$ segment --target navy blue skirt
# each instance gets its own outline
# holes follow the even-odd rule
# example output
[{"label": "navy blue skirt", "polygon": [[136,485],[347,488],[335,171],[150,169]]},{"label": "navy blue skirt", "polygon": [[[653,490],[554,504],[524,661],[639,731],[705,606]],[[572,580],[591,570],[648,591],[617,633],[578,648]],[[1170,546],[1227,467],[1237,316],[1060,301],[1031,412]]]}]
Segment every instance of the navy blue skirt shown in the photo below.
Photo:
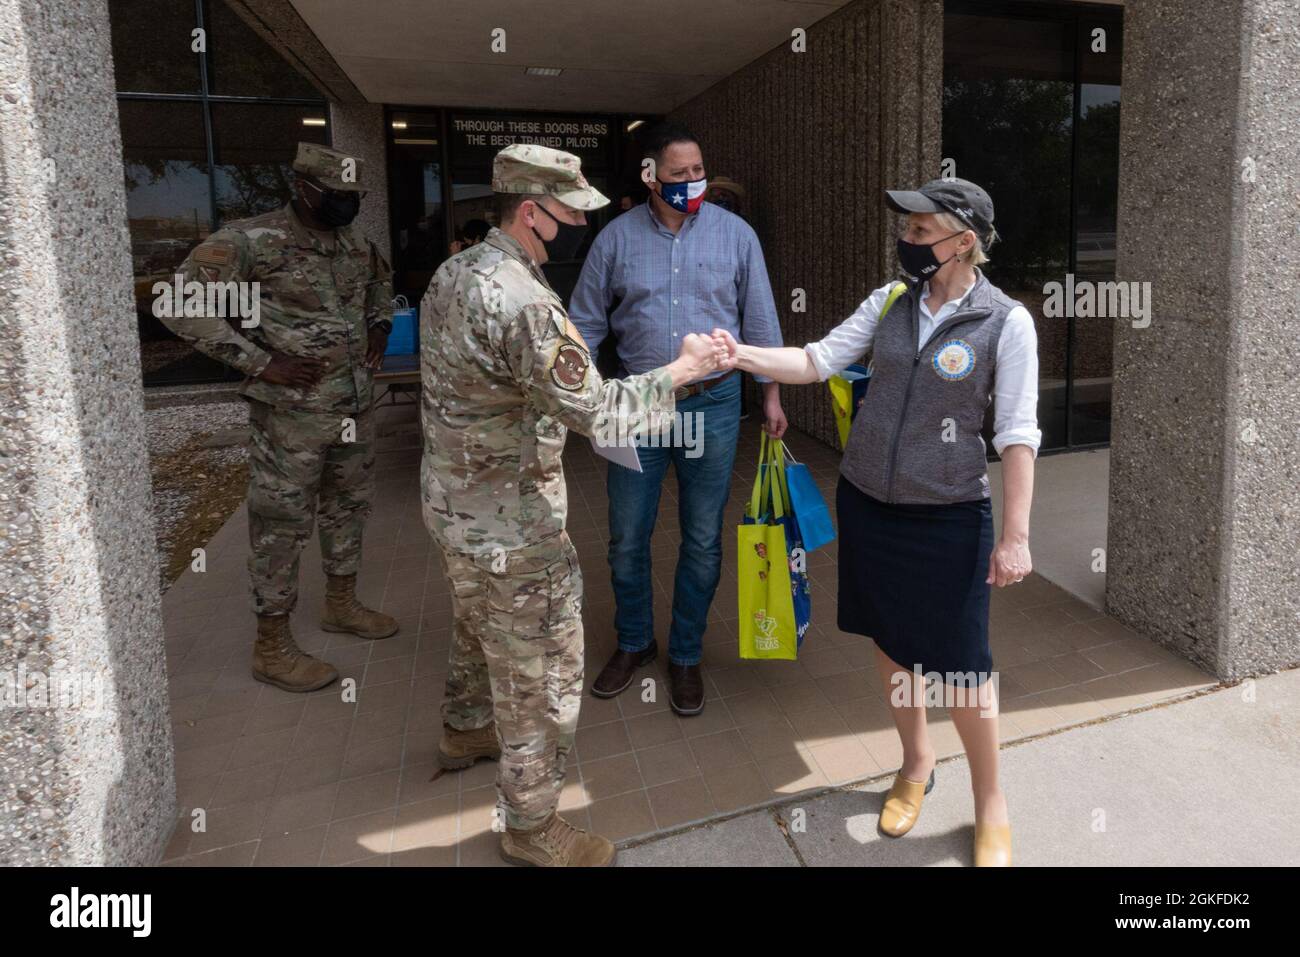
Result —
[{"label": "navy blue skirt", "polygon": [[891,660],[906,669],[940,674],[945,683],[967,684],[971,678],[953,678],[948,675],[975,673],[974,684],[982,684],[993,668],[988,636],[989,585],[985,583],[994,542],[991,502],[986,499],[942,505],[888,504],[868,495],[841,476],[837,489],[839,576],[838,627],[843,631],[870,637]]}]

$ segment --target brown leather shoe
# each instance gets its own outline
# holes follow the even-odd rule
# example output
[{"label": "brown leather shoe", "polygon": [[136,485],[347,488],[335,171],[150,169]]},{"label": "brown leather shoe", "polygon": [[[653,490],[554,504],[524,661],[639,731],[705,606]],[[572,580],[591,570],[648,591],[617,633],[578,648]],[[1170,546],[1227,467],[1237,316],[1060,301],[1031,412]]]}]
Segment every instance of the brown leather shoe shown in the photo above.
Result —
[{"label": "brown leather shoe", "polygon": [[679,665],[670,663],[669,668],[670,696],[670,705],[673,711],[680,715],[687,716],[699,714],[704,708],[704,689],[700,665]]},{"label": "brown leather shoe", "polygon": [[1005,867],[1011,866],[1011,834],[1009,825],[990,825],[977,822],[975,826],[974,855],[974,863],[976,867],[1000,866]]},{"label": "brown leather shoe", "polygon": [[617,649],[596,679],[591,689],[592,696],[602,698],[610,698],[622,693],[633,683],[636,669],[655,660],[657,653],[657,644],[652,642],[647,648],[640,652],[632,653]]},{"label": "brown leather shoe", "polygon": [[501,856],[509,863],[528,866],[559,867],[596,867],[613,865],[617,854],[615,846],[605,838],[575,827],[553,812],[541,827],[530,831],[507,829],[502,835],[500,848]]},{"label": "brown leather shoe", "polygon": [[881,832],[892,837],[901,837],[909,831],[917,821],[924,797],[933,789],[935,779],[933,769],[926,782],[913,781],[904,777],[900,770],[896,775],[894,782],[884,802],[878,824]]}]

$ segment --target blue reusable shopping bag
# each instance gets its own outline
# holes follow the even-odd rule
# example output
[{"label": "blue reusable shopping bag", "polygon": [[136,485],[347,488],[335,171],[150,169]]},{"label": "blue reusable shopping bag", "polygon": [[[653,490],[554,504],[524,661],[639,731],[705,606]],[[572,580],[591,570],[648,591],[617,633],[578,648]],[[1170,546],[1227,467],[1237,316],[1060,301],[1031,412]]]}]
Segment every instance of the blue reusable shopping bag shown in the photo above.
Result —
[{"label": "blue reusable shopping bag", "polygon": [[797,637],[797,647],[801,647],[807,630],[811,622],[811,599],[807,574],[806,548],[804,546],[799,525],[794,515],[788,512],[785,517],[776,521],[785,526],[788,559]]},{"label": "blue reusable shopping bag", "polygon": [[834,540],[835,536],[834,525],[826,502],[807,467],[797,462],[787,449],[784,454],[791,460],[785,465],[785,474],[792,512],[798,525],[806,552],[810,552]]},{"label": "blue reusable shopping bag", "polygon": [[865,398],[866,393],[869,386],[872,372],[869,367],[854,363],[848,367],[840,374],[850,381],[852,388],[852,406],[850,420],[855,418]]},{"label": "blue reusable shopping bag", "polygon": [[410,355],[416,352],[417,307],[410,307],[405,297],[398,295],[393,302],[392,330],[389,335],[385,355]]}]

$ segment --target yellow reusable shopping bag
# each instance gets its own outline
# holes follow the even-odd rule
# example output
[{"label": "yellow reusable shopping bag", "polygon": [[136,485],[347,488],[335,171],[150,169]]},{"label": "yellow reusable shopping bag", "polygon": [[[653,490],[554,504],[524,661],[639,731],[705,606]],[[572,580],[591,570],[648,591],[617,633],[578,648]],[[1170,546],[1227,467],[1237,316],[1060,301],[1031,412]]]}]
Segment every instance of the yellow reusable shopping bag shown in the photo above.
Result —
[{"label": "yellow reusable shopping bag", "polygon": [[783,455],[775,443],[770,447],[765,432],[760,446],[759,473],[755,479],[749,507],[738,530],[739,653],[741,658],[795,660],[798,639],[784,527],[779,522],[784,516],[783,496],[777,484],[780,479],[772,453]]},{"label": "yellow reusable shopping bag", "polygon": [[852,413],[852,383],[841,375],[837,374],[830,377],[827,384],[831,394],[832,405],[842,449],[846,447],[850,429]]},{"label": "yellow reusable shopping bag", "polygon": [[[833,411],[842,449],[846,448],[852,422],[856,409],[869,383],[870,371],[853,364],[842,374],[835,374],[826,381],[830,390]],[[881,318],[885,316],[898,298],[906,289],[905,283],[897,282],[891,289],[881,310]]]}]

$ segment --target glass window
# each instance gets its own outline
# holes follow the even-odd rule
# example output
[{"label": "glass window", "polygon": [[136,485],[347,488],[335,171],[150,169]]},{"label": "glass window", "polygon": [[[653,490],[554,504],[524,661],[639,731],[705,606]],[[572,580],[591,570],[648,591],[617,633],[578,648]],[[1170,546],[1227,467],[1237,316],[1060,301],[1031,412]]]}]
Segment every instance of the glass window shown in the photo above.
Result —
[{"label": "glass window", "polygon": [[210,0],[205,5],[208,24],[212,39],[209,49],[209,91],[219,95],[318,99],[322,94],[222,0]]},{"label": "glass window", "polygon": [[[320,95],[220,0],[110,0],[109,10],[116,75],[142,359],[146,385],[238,380],[241,374],[183,344],[152,315],[153,284],[170,278],[189,251],[220,225],[277,208],[288,200],[292,161],[299,140],[328,143],[328,106]],[[200,71],[201,55],[191,51],[192,32],[200,21],[206,25],[207,71]],[[230,85],[215,93],[210,82],[215,73]],[[230,101],[231,92],[256,97],[256,101]],[[316,105],[283,102],[296,99],[316,99]]]},{"label": "glass window", "polygon": [[1109,436],[1111,353],[1111,321],[1043,316],[1047,282],[1064,283],[1072,271],[1079,280],[1113,277],[1118,160],[1118,126],[1121,23],[1118,16],[1069,11],[1036,15],[1017,5],[950,3],[945,20],[945,67],[943,111],[943,157],[955,163],[955,175],[984,185],[994,200],[999,240],[990,251],[991,261],[984,269],[991,281],[1025,304],[1034,316],[1039,345],[1039,417],[1043,450],[1106,441]]},{"label": "glass window", "polygon": [[[1075,227],[1076,277],[1081,280],[1107,282],[1115,280],[1119,156],[1120,74],[1122,55],[1122,33],[1108,22],[1094,22],[1087,16],[1080,16],[1078,36],[1080,86],[1077,125],[1075,188],[1077,202]],[[1077,318],[1072,319],[1070,415],[1070,445],[1105,443],[1110,437],[1114,318]]]},{"label": "glass window", "polygon": [[1073,32],[1066,22],[1019,20],[977,16],[949,15],[945,20],[946,59],[943,116],[943,155],[956,163],[954,174],[982,185],[993,199],[1000,239],[989,252],[992,261],[983,268],[990,281],[1024,303],[1035,318],[1039,349],[1039,421],[1044,449],[1066,445],[1066,412],[1068,323],[1042,316],[1045,282],[1063,277],[1070,265],[1070,185],[1073,94]]},{"label": "glass window", "polygon": [[154,283],[172,281],[175,270],[192,248],[212,232],[209,180],[201,103],[123,101],[119,105],[123,144],[128,218],[131,240],[135,299],[144,375],[148,384],[185,380],[199,372],[209,378],[226,378],[224,368],[200,355],[176,337],[152,314]]},{"label": "glass window", "polygon": [[193,51],[193,32],[197,26],[195,4],[190,0],[110,0],[110,21],[113,61],[118,92],[161,93],[199,93],[201,88],[199,54]]},{"label": "glass window", "polygon": [[[618,154],[621,126],[614,117],[598,114],[558,114],[523,112],[456,111],[448,113],[449,155],[451,165],[453,250],[484,221],[496,225],[490,182],[492,163],[498,150],[509,143],[540,143],[574,153],[581,159],[583,175],[597,189],[609,194],[612,162]],[[566,262],[548,262],[542,270],[562,301],[567,302],[595,235],[614,213],[608,207],[588,214],[589,233],[573,258]]]},{"label": "glass window", "polygon": [[326,108],[290,105],[212,103],[215,202],[218,220],[221,224],[249,217],[281,207],[289,200],[293,162],[299,140],[327,144]]},{"label": "glass window", "polygon": [[466,232],[467,228],[472,230],[477,223],[486,222],[490,225],[498,225],[494,197],[490,182],[480,182],[455,179],[452,188],[453,244],[452,253],[467,244],[470,238]]}]

